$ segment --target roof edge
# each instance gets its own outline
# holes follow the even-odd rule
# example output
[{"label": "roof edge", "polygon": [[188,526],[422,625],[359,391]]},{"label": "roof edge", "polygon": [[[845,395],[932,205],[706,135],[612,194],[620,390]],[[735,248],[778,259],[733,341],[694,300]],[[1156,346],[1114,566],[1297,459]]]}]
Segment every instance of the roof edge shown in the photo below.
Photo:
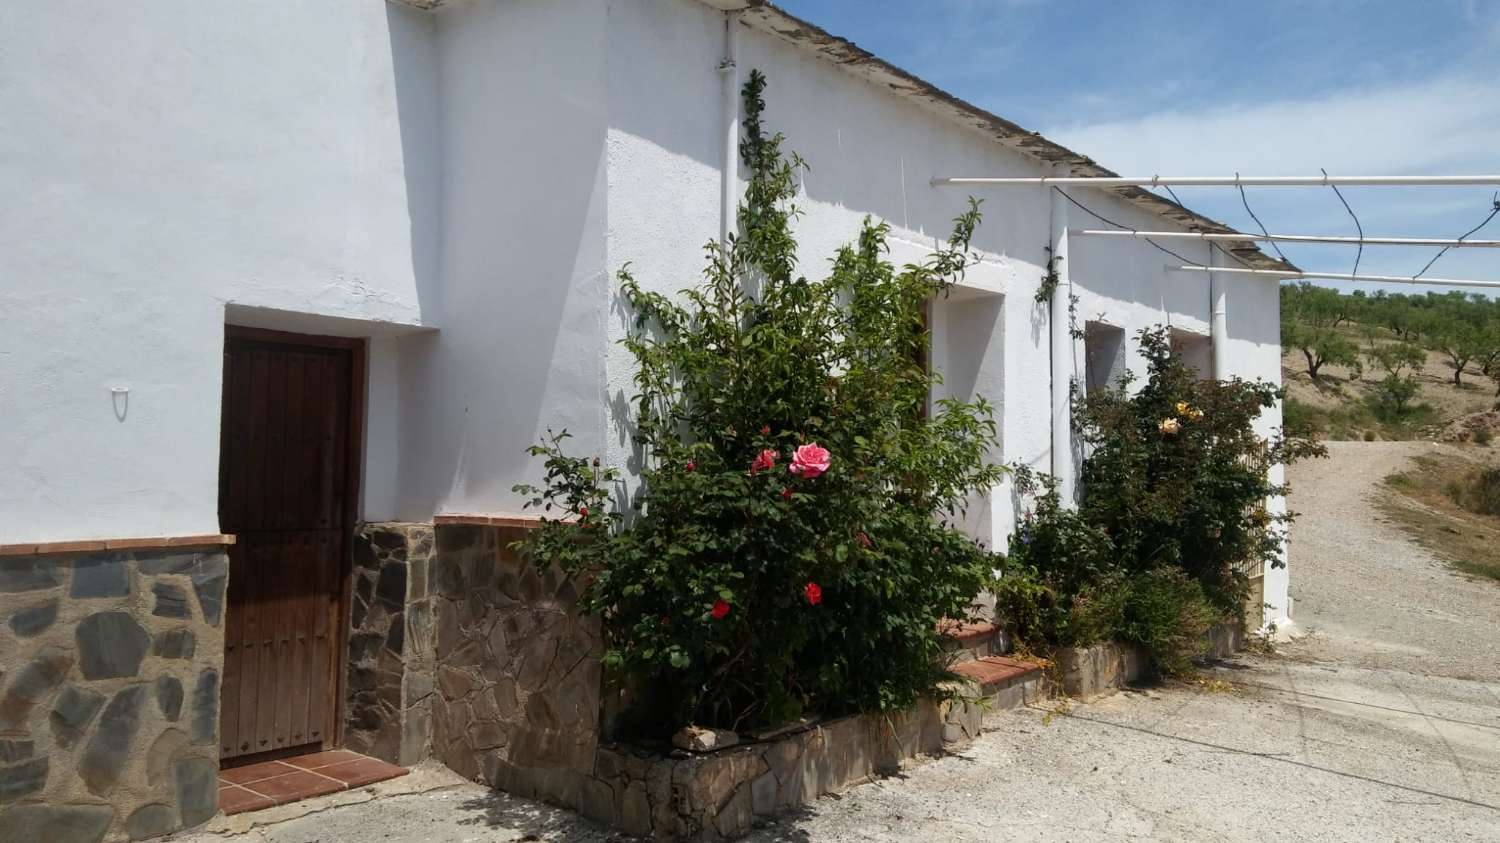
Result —
[{"label": "roof edge", "polygon": [[[1058,169],[1058,175],[1081,177],[1119,176],[1094,160],[952,94],[854,44],[784,10],[768,0],[698,0],[716,10],[738,12],[745,25],[812,52],[875,85],[886,88],[951,121],[981,131],[999,143],[1045,165]],[[1233,228],[1196,212],[1176,202],[1138,187],[1101,188],[1155,215],[1200,232],[1237,233]],[[1291,263],[1268,256],[1253,244],[1240,247],[1221,247],[1254,268],[1296,270]]]}]

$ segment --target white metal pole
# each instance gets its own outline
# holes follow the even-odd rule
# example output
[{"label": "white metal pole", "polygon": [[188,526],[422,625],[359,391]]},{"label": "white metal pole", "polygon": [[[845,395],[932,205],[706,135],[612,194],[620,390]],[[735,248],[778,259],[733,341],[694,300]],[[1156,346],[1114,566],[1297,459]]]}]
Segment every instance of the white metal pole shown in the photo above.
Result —
[{"label": "white metal pole", "polygon": [[734,229],[738,197],[737,174],[739,157],[738,150],[740,129],[739,104],[739,81],[737,69],[739,16],[737,12],[726,12],[725,17],[725,34],[724,57],[718,69],[721,76],[721,96],[724,121],[724,143],[721,176],[721,210],[720,243],[727,251],[731,233]]},{"label": "white metal pole", "polygon": [[1058,484],[1059,496],[1066,506],[1072,506],[1075,501],[1075,483],[1072,444],[1071,404],[1073,341],[1069,323],[1071,291],[1068,255],[1068,199],[1060,190],[1051,190],[1051,257],[1058,280],[1052,292],[1049,304],[1049,327],[1051,395],[1051,472]]},{"label": "white metal pole", "polygon": [[1213,186],[1284,186],[1297,187],[1320,186],[1453,186],[1471,185],[1490,186],[1500,185],[1500,174],[1479,175],[1411,176],[1351,176],[1229,177],[1163,176],[1137,177],[940,177],[931,179],[932,186],[1090,186],[1094,187]]},{"label": "white metal pole", "polygon": [[1167,270],[1202,272],[1244,274],[1268,276],[1277,276],[1284,279],[1318,279],[1399,283],[1438,286],[1500,287],[1500,281],[1467,280],[1463,279],[1378,275],[1368,274],[1330,273],[1306,271],[1293,271],[1231,267],[1214,267],[1198,265],[1167,265]]},{"label": "white metal pole", "polygon": [[[1210,274],[1210,288],[1209,292],[1211,323],[1212,374],[1215,380],[1224,381],[1230,377],[1227,324],[1227,298],[1228,278],[1221,272],[1213,270]],[[1223,259],[1218,249],[1210,247],[1210,266],[1216,269],[1222,265]]]},{"label": "white metal pole", "polygon": [[1272,234],[1262,235],[1234,232],[1150,231],[1095,229],[1074,229],[1069,234],[1077,236],[1110,236],[1146,239],[1188,239],[1212,242],[1276,242],[1395,246],[1437,246],[1473,248],[1500,248],[1500,240],[1469,240],[1434,238],[1370,237]]}]

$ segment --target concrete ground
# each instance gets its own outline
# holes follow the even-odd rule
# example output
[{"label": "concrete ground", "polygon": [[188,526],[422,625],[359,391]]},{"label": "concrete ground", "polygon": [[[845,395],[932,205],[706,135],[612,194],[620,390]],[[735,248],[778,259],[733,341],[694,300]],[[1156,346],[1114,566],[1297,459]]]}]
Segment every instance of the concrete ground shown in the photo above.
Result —
[{"label": "concrete ground", "polygon": [[[1196,681],[1125,693],[1096,702],[1014,712],[966,751],[827,799],[752,836],[753,841],[857,841],[1316,840],[1500,840],[1500,587],[1456,576],[1388,524],[1368,505],[1380,479],[1422,446],[1410,443],[1334,443],[1332,460],[1293,468],[1293,507],[1305,513],[1294,532],[1293,569],[1297,620],[1307,636],[1270,654],[1245,655],[1210,671]],[[338,841],[603,841],[619,837],[559,810],[485,790],[437,769],[423,769],[386,792],[340,794],[345,804],[322,800],[220,821],[215,830],[185,837],[193,843],[334,843]]]}]

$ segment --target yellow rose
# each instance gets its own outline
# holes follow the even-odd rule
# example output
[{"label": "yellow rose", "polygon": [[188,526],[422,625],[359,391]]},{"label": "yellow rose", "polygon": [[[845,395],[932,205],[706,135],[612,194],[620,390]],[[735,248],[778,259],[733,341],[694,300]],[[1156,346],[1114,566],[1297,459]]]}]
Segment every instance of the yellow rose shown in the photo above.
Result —
[{"label": "yellow rose", "polygon": [[1189,406],[1188,402],[1183,401],[1181,402],[1177,402],[1176,407],[1177,413],[1181,415],[1189,413]]},{"label": "yellow rose", "polygon": [[1178,420],[1174,418],[1169,418],[1161,421],[1159,425],[1159,431],[1165,434],[1176,434],[1180,429],[1180,424]]}]

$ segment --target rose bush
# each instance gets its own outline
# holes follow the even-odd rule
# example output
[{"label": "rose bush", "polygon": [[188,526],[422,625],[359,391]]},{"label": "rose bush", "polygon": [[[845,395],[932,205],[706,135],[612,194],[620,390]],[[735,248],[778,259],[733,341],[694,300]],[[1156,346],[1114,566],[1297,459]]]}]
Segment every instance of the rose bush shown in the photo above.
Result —
[{"label": "rose bush", "polygon": [[1265,501],[1287,491],[1267,473],[1272,466],[1323,453],[1319,445],[1277,431],[1264,438],[1256,432],[1255,421],[1283,395],[1275,385],[1259,381],[1206,381],[1172,352],[1167,329],[1153,328],[1138,335],[1147,371],[1138,389],[1129,375],[1117,387],[1075,397],[1075,422],[1086,453],[1081,472],[1081,497],[1075,510],[1062,505],[1050,479],[1019,471],[1017,489],[1033,500],[1034,512],[1019,526],[997,592],[1002,613],[1016,638],[1033,646],[1084,646],[1113,638],[1140,644],[1163,672],[1186,670],[1208,624],[1224,618],[1243,623],[1249,575],[1264,564],[1281,565],[1286,531],[1295,514],[1268,512]]},{"label": "rose bush", "polygon": [[[896,268],[885,258],[886,226],[866,221],[855,242],[837,252],[829,277],[813,281],[796,273],[797,246],[792,231],[798,160],[781,155],[781,136],[767,136],[761,125],[765,77],[753,72],[745,90],[745,138],[740,149],[750,177],[738,217],[740,233],[727,250],[710,243],[705,282],[674,301],[621,272],[621,295],[636,321],[625,345],[637,363],[633,424],[642,482],[627,511],[607,509],[620,474],[564,452],[557,436],[532,449],[546,460],[546,485],[519,488],[548,514],[523,546],[534,558],[591,577],[582,605],[601,618],[607,638],[606,664],[632,689],[635,732],[660,735],[689,722],[738,729],[782,723],[811,710],[827,714],[905,708],[944,678],[938,621],[966,617],[997,563],[993,555],[945,522],[961,512],[971,494],[992,488],[1003,470],[986,460],[998,445],[989,404],[945,400],[928,415],[926,303],[945,292],[971,262],[967,244],[978,220],[977,204],[958,218],[949,244],[924,263]],[[592,514],[578,520],[551,516],[584,508]]]}]

